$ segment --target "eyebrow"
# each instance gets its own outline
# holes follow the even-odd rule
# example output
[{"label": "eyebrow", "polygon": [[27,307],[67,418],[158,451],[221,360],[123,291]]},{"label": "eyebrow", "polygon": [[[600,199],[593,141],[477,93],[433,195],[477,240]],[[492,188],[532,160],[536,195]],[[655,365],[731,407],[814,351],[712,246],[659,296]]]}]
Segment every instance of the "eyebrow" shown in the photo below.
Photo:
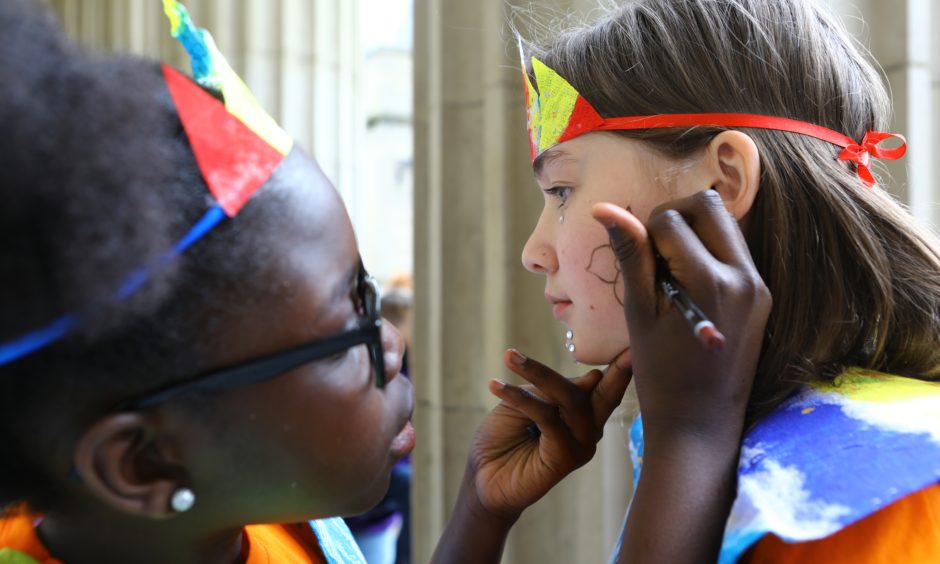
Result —
[{"label": "eyebrow", "polygon": [[316,307],[313,318],[313,324],[316,325],[323,317],[329,313],[336,302],[344,299],[349,293],[358,280],[358,276],[361,263],[361,257],[334,285],[327,300]]},{"label": "eyebrow", "polygon": [[344,277],[340,279],[334,287],[330,299],[330,305],[334,302],[342,299],[349,294],[350,290],[355,286],[358,280],[358,276],[361,266],[361,256],[346,273]]},{"label": "eyebrow", "polygon": [[534,176],[539,177],[541,176],[545,167],[550,164],[562,160],[573,159],[572,155],[561,149],[551,148],[537,156],[532,165]]}]

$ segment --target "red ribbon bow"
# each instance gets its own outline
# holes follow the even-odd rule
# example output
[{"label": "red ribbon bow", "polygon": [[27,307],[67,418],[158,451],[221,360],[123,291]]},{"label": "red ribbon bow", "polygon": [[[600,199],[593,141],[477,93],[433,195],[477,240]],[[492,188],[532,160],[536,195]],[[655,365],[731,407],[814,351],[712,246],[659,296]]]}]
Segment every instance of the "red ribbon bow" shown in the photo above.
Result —
[{"label": "red ribbon bow", "polygon": [[[873,187],[876,182],[870,169],[871,157],[890,160],[902,158],[906,151],[906,139],[901,135],[892,133],[869,131],[864,137],[861,144],[848,144],[839,155],[839,159],[857,163],[858,175],[869,188]],[[877,147],[881,142],[890,138],[895,138],[901,141],[901,146],[890,148]]]}]

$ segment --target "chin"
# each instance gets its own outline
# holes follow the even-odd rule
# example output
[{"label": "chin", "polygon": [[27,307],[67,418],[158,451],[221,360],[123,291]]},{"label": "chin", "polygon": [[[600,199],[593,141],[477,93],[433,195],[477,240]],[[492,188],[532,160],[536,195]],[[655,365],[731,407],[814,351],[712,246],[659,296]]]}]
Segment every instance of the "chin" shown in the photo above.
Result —
[{"label": "chin", "polygon": [[362,495],[351,501],[351,507],[347,508],[343,513],[344,516],[352,516],[365,513],[377,506],[385,497],[389,489],[391,477],[391,471],[376,481],[367,488],[362,489]]},{"label": "chin", "polygon": [[605,366],[609,364],[624,350],[629,347],[629,344],[622,344],[614,346],[587,347],[583,350],[576,345],[576,351],[574,355],[575,360],[582,364],[598,366]]}]

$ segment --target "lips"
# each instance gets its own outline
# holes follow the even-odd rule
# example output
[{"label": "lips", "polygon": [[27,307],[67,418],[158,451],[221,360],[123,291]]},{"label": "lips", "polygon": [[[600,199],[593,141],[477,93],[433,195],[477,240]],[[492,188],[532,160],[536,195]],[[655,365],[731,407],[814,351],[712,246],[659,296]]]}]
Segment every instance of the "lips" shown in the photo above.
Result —
[{"label": "lips", "polygon": [[392,440],[390,447],[390,454],[397,459],[405,456],[411,452],[414,448],[416,443],[416,434],[411,420],[413,415],[415,395],[413,386],[410,381],[403,376],[399,376],[395,380],[402,379],[401,385],[407,385],[406,396],[407,400],[403,414],[403,422],[399,432]]},{"label": "lips", "polygon": [[572,303],[568,301],[566,302],[558,302],[554,304],[552,310],[553,316],[556,320],[561,321],[564,313]]},{"label": "lips", "polygon": [[401,430],[392,441],[390,451],[395,458],[401,458],[409,454],[415,448],[416,442],[416,437],[415,430],[410,420],[405,423]]},{"label": "lips", "polygon": [[560,322],[563,318],[565,312],[573,303],[569,300],[564,298],[557,297],[547,292],[545,294],[545,299],[552,305],[553,317]]}]

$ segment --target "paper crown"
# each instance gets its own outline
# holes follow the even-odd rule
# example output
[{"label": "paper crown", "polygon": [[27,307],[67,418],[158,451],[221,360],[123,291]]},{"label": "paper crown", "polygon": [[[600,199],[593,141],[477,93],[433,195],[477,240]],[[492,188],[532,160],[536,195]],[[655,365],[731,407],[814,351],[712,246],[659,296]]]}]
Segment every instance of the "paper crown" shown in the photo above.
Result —
[{"label": "paper crown", "polygon": [[176,69],[163,65],[166,81],[203,176],[213,195],[229,216],[233,216],[251,196],[270,176],[293,146],[293,140],[264,110],[218,49],[208,31],[194,26],[185,7],[176,0],[163,0],[163,7],[171,25],[171,33],[184,47],[190,56],[194,78],[202,87],[218,91],[224,100],[224,105],[185,78]]},{"label": "paper crown", "polygon": [[[842,133],[817,125],[787,118],[757,114],[721,113],[664,114],[605,118],[563,77],[535,57],[530,58],[538,89],[533,85],[526,67],[525,56],[521,38],[517,38],[522,67],[531,157],[533,161],[541,154],[555,145],[593,131],[635,130],[703,126],[759,128],[793,132],[817,138],[843,148],[837,159],[855,162],[858,174],[866,186],[873,187],[876,181],[870,169],[871,157],[893,160],[901,158],[906,153],[906,140],[901,134],[868,131],[860,143]],[[878,147],[881,142],[892,138],[901,142],[899,146],[890,148]]]},{"label": "paper crown", "polygon": [[[163,0],[163,7],[171,25],[171,34],[181,42],[191,58],[195,83],[170,66],[163,65],[162,70],[169,91],[203,177],[216,203],[169,249],[155,259],[130,273],[109,301],[93,306],[85,311],[66,314],[44,327],[0,345],[0,366],[29,355],[58,341],[109,306],[122,302],[141,288],[155,272],[189,248],[228,217],[233,217],[271,176],[292,148],[293,140],[263,109],[222,55],[208,32],[194,26],[185,7],[175,0]],[[206,92],[203,87],[221,93],[224,103]]]}]

